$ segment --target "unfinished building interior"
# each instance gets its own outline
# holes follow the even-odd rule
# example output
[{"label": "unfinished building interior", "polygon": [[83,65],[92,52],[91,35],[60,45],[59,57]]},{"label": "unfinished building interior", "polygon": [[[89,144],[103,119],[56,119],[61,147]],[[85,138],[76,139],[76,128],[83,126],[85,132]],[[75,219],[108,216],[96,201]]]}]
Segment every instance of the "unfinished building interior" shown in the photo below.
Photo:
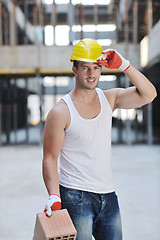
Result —
[{"label": "unfinished building interior", "polygon": [[[154,0],[85,0],[1,0],[0,3],[0,117],[0,145],[17,144],[38,144],[42,142],[44,124],[48,112],[64,94],[68,93],[74,87],[74,77],[71,69],[72,65],[69,60],[73,47],[81,38],[94,38],[104,49],[109,48],[114,48],[131,61],[131,64],[143,72],[156,87],[158,95],[156,99],[151,103],[139,109],[127,110],[116,110],[113,115],[113,122],[112,143],[132,144],[137,143],[160,144],[160,114],[159,110],[160,100],[160,49],[159,45],[160,33],[160,0]],[[127,87],[131,84],[124,74],[118,71],[103,69],[101,78],[97,86],[102,89],[107,89],[115,87]]]}]

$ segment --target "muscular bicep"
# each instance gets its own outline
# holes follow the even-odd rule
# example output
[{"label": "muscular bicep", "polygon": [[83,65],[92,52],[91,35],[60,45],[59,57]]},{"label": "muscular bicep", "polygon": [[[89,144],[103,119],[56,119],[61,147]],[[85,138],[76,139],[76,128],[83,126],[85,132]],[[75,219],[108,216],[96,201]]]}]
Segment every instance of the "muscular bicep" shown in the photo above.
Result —
[{"label": "muscular bicep", "polygon": [[50,155],[55,158],[56,157],[58,157],[60,150],[61,149],[64,137],[64,129],[62,129],[59,123],[60,122],[55,122],[50,124],[50,121],[48,121],[45,126],[44,133],[44,156],[49,155]]},{"label": "muscular bicep", "polygon": [[124,88],[115,88],[105,91],[104,92],[107,99],[113,111],[118,108],[127,109],[137,108],[140,107],[146,103],[145,100],[146,99],[143,99],[137,89],[133,86],[134,87]]},{"label": "muscular bicep", "polygon": [[140,107],[145,104],[145,101],[141,96],[139,92],[135,86],[124,89],[119,88],[116,90],[115,105],[115,109],[118,108],[129,109],[136,108]]}]

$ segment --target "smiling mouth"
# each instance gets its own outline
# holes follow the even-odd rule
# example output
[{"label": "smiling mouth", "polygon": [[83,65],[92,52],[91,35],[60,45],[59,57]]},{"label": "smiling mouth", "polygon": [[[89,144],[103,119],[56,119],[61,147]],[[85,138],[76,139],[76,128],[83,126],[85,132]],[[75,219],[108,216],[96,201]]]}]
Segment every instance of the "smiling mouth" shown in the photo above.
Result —
[{"label": "smiling mouth", "polygon": [[88,82],[95,82],[95,79],[87,79]]}]

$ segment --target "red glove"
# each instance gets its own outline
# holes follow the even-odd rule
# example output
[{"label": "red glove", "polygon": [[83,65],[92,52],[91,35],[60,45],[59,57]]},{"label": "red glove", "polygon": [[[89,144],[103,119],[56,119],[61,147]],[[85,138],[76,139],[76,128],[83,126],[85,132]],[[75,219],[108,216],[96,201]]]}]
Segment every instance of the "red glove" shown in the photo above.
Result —
[{"label": "red glove", "polygon": [[101,65],[105,66],[106,68],[113,69],[119,69],[121,71],[126,71],[130,66],[130,62],[121,56],[116,50],[112,49],[107,49],[103,51],[101,56],[98,59],[97,57],[97,62]]},{"label": "red glove", "polygon": [[51,216],[52,212],[53,211],[62,209],[61,208],[61,199],[58,195],[54,194],[51,194],[49,197],[49,198],[46,204],[44,212],[45,212],[47,216]]}]

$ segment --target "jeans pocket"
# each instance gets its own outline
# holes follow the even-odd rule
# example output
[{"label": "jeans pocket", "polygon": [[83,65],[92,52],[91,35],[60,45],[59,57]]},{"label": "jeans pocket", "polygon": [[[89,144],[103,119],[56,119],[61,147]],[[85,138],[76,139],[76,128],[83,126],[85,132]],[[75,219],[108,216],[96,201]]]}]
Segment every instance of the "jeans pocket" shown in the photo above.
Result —
[{"label": "jeans pocket", "polygon": [[73,189],[67,188],[61,186],[60,189],[62,201],[63,199],[65,202],[66,203],[70,203],[74,204],[75,203],[77,204],[82,202],[83,196],[83,192],[80,190]]}]

